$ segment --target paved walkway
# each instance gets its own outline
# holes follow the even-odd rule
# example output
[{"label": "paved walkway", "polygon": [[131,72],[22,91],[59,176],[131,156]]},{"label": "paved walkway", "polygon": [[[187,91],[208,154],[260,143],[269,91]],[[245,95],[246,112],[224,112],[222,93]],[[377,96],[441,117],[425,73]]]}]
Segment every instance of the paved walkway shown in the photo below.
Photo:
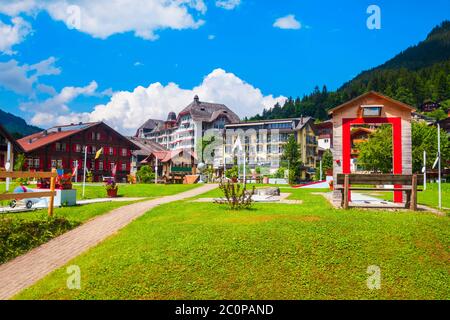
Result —
[{"label": "paved walkway", "polygon": [[0,265],[0,299],[8,299],[41,279],[51,272],[65,265],[71,260],[87,250],[93,247],[151,209],[159,205],[196,196],[217,188],[216,184],[209,184],[178,194],[159,198],[134,204],[119,208],[91,220],[76,228],[7,263]]}]

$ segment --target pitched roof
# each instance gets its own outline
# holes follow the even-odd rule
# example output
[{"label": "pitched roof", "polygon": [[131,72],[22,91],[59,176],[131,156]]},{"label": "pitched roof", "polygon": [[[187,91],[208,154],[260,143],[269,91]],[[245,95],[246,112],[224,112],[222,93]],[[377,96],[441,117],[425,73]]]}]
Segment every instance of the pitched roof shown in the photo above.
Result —
[{"label": "pitched roof", "polygon": [[118,135],[125,140],[130,144],[132,149],[135,150],[139,148],[138,146],[104,123],[102,122],[92,122],[90,123],[83,123],[66,125],[56,126],[51,128],[22,138],[17,141],[25,152],[30,152],[37,149],[59,141],[62,139],[66,138],[84,131],[88,129],[99,125],[103,125],[113,131]]},{"label": "pitched roof", "polygon": [[223,104],[204,102],[199,100],[198,96],[195,96],[193,102],[186,107],[179,113],[178,118],[186,114],[190,114],[194,121],[200,121],[211,122],[217,119],[221,115],[227,118],[231,123],[235,123],[240,121],[239,117],[232,111],[228,107]]},{"label": "pitched roof", "polygon": [[147,158],[140,162],[143,163],[148,163],[150,157],[155,157],[158,161],[163,163],[168,162],[174,158],[177,157],[183,152],[183,155],[186,155],[186,153],[197,159],[196,153],[188,149],[179,149],[175,150],[169,150],[155,151],[150,154]]},{"label": "pitched roof", "polygon": [[132,152],[136,155],[147,156],[156,151],[165,151],[166,149],[165,147],[153,141],[148,140],[148,139],[136,137],[128,137],[129,140],[140,148],[140,149]]},{"label": "pitched roof", "polygon": [[314,118],[310,117],[302,117],[304,118],[299,118],[300,120],[296,128],[294,129],[299,130],[300,130],[304,128],[309,122],[314,121]]},{"label": "pitched roof", "polygon": [[152,119],[148,119],[146,122],[137,129],[135,137],[136,136],[138,136],[140,130],[146,130],[150,131],[156,128],[157,127],[161,126],[164,122],[163,120]]},{"label": "pitched roof", "polygon": [[357,97],[338,106],[333,108],[328,111],[328,114],[332,114],[336,111],[347,106],[352,104],[359,100],[367,97],[373,95],[379,98],[384,99],[393,103],[401,107],[411,110],[411,112],[415,112],[415,108],[406,104],[396,100],[377,92],[373,91],[369,91],[369,92],[363,94]]},{"label": "pitched roof", "polygon": [[24,151],[20,144],[18,143],[17,142],[15,138],[0,124],[0,135],[5,137],[12,145],[15,151],[19,152],[23,152]]}]

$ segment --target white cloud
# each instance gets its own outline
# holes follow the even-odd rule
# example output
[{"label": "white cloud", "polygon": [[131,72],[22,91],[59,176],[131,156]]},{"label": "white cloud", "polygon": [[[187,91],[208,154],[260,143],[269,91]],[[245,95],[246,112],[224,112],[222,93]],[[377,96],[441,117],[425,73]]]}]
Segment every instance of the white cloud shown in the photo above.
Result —
[{"label": "white cloud", "polygon": [[135,36],[149,40],[154,40],[158,38],[154,31],[165,29],[173,29],[177,30],[198,28],[205,22],[200,19],[196,20],[192,12],[204,14],[207,8],[203,0],[114,0],[74,0],[69,2],[65,0],[49,0],[45,1],[19,0],[12,3],[5,1],[0,1],[0,12],[11,16],[21,14],[34,15],[40,11],[46,11],[54,20],[63,22],[70,28],[75,28],[94,37],[104,39],[112,35],[127,32],[134,32]]},{"label": "white cloud", "polygon": [[215,35],[208,35],[208,40],[213,40],[217,37]]},{"label": "white cloud", "polygon": [[[93,80],[91,83],[84,87],[65,87],[56,95],[42,102],[30,102],[21,104],[20,109],[24,111],[34,112],[35,114],[31,120],[31,123],[38,126],[43,125],[53,124],[61,119],[70,116],[78,118],[80,115],[71,112],[68,104],[80,96],[88,96],[101,95],[97,93],[98,84]],[[75,122],[74,120],[70,120],[70,122]]]},{"label": "white cloud", "polygon": [[235,8],[240,5],[241,0],[217,0],[215,4],[216,4],[216,6],[227,10],[231,10]]},{"label": "white cloud", "polygon": [[31,33],[32,29],[30,24],[20,17],[15,17],[11,19],[11,24],[6,24],[0,20],[0,52],[3,52],[4,54],[11,55],[15,53],[12,49],[13,46],[20,43],[25,39],[27,35]]},{"label": "white cloud", "polygon": [[6,62],[0,62],[0,87],[10,90],[18,94],[32,96],[34,93],[34,87],[38,82],[39,78],[43,76],[56,75],[62,71],[59,68],[55,66],[56,60],[53,56],[47,59],[32,65],[25,64],[21,65],[15,60],[13,59]]},{"label": "white cloud", "polygon": [[148,118],[165,119],[169,111],[179,112],[193,100],[194,95],[198,94],[202,101],[221,103],[226,105],[241,117],[257,115],[265,108],[272,108],[276,102],[282,103],[287,99],[283,96],[263,95],[261,90],[245,82],[235,75],[222,69],[216,69],[203,79],[202,83],[191,89],[183,89],[174,83],[170,83],[165,86],[160,83],[152,83],[148,87],[138,86],[132,91],[125,91],[115,92],[108,103],[96,106],[91,113],[75,113],[62,106],[67,106],[67,98],[57,107],[53,103],[56,99],[50,100],[42,105],[52,106],[52,113],[46,108],[34,115],[32,123],[41,126],[48,126],[54,124],[74,123],[80,121],[104,121],[122,133],[131,134]]},{"label": "white cloud", "polygon": [[289,29],[296,30],[301,29],[302,25],[301,24],[297,19],[296,21],[295,15],[291,14],[286,16],[278,18],[274,23],[273,26],[277,28],[284,29]]}]

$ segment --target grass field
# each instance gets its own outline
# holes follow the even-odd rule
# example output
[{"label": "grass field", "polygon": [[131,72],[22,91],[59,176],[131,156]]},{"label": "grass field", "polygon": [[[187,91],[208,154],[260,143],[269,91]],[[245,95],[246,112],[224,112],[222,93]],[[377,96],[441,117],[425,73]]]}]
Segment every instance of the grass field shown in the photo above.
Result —
[{"label": "grass field", "polygon": [[[418,203],[421,204],[436,208],[438,208],[438,183],[428,183],[425,191],[418,192]],[[442,205],[445,211],[450,211],[450,183],[442,183]],[[369,192],[369,194],[388,201],[393,201],[393,192]]]},{"label": "grass field", "polygon": [[[199,185],[188,185],[180,184],[166,185],[144,184],[136,184],[132,185],[128,184],[118,184],[119,188],[118,193],[118,197],[135,197],[152,198],[170,195],[190,190],[198,186]],[[84,199],[105,198],[107,197],[107,193],[102,183],[98,183],[96,184],[87,184],[85,188],[85,198],[82,197],[82,184],[74,184],[73,188],[77,190],[77,199]],[[5,183],[0,183],[0,194],[5,192]],[[18,184],[13,183],[10,188],[10,193]],[[29,188],[34,188],[34,185],[30,185]],[[7,202],[3,202],[3,205],[7,205]]]},{"label": "grass field", "polygon": [[[81,290],[66,289],[66,268],[59,269],[16,297],[20,299],[450,299],[449,272],[450,221],[448,217],[442,217],[426,213],[400,212],[402,213],[353,209],[346,211],[333,209],[322,196],[312,194],[315,190],[291,190],[293,199],[302,199],[303,205],[258,204],[251,210],[233,212],[219,205],[181,201],[157,207],[121,230],[118,234],[70,262],[81,267]],[[381,290],[369,290],[365,282],[369,276],[367,270],[372,264],[381,268]],[[214,196],[218,191],[213,191],[201,197]]]}]

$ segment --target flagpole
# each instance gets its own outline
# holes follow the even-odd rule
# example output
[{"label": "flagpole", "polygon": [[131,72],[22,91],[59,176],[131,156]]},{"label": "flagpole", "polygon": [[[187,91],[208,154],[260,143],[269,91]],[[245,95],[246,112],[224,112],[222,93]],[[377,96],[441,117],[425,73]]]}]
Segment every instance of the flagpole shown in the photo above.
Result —
[{"label": "flagpole", "polygon": [[426,167],[426,150],[424,150],[423,159],[423,163],[424,163],[423,167],[424,181],[424,191],[426,191],[427,183],[426,176],[427,178]]},{"label": "flagpole", "polygon": [[83,199],[85,196],[85,186],[86,178],[86,174],[87,166],[86,168],[87,158],[87,146],[85,146],[84,164],[83,176],[83,180],[82,195]]},{"label": "flagpole", "polygon": [[441,152],[440,133],[440,125],[441,124],[437,123],[438,137],[438,205],[439,209],[442,209],[442,203],[441,184]]},{"label": "flagpole", "polygon": [[155,154],[155,185],[157,184],[158,174],[158,160]]}]

